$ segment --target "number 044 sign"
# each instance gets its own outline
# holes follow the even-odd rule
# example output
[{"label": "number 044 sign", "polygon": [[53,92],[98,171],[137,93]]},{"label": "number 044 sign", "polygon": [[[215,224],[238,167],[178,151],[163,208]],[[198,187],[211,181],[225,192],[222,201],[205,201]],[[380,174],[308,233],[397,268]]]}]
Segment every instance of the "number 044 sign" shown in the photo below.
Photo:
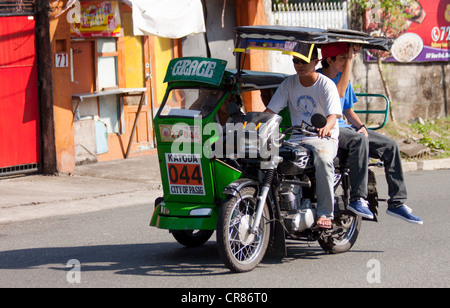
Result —
[{"label": "number 044 sign", "polygon": [[178,195],[205,195],[202,173],[200,154],[165,153],[165,155],[170,192],[171,194]]}]

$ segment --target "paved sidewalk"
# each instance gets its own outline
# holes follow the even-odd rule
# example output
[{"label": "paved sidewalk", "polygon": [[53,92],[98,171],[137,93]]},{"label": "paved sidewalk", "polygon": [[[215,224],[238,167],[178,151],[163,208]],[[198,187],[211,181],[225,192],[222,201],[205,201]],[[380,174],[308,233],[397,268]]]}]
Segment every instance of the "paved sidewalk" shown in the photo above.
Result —
[{"label": "paved sidewalk", "polygon": [[[150,155],[125,159],[77,166],[75,171],[70,174],[62,174],[57,176],[35,175],[19,175],[7,177],[0,177],[0,224],[60,215],[65,215],[89,212],[112,208],[143,204],[148,204],[153,210],[153,203],[156,197],[162,196],[162,190],[158,159],[156,153]],[[450,169],[450,159],[442,159],[417,162],[403,162],[404,172],[422,170]],[[376,172],[384,172],[382,168],[375,168]]]},{"label": "paved sidewalk", "polygon": [[148,204],[152,206],[155,198],[162,195],[162,191],[158,159],[156,154],[98,163],[77,166],[75,171],[69,174],[64,174],[53,176],[35,174],[29,175],[18,175],[7,177],[0,177],[0,224],[59,215],[73,214],[100,210],[110,208],[140,204]]}]

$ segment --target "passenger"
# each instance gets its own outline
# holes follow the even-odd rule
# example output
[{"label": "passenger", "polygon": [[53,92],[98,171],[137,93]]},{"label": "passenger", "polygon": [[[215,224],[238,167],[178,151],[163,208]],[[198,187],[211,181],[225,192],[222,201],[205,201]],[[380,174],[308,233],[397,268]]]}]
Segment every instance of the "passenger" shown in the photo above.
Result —
[{"label": "passenger", "polygon": [[324,128],[318,129],[318,137],[309,137],[301,135],[292,135],[289,140],[310,149],[313,153],[316,179],[317,195],[317,218],[316,227],[331,229],[332,224],[334,204],[334,169],[333,160],[337,153],[339,129],[336,119],[342,116],[339,97],[335,84],[329,79],[315,71],[315,67],[318,63],[317,49],[315,46],[309,63],[297,57],[293,57],[294,67],[297,74],[289,77],[282,82],[270,101],[265,112],[278,113],[288,105],[293,125],[300,125],[304,122],[311,125],[311,116],[316,113],[323,114],[327,119],[327,123]]},{"label": "passenger", "polygon": [[[227,122],[228,123],[232,123],[234,124],[242,122],[243,117],[244,118],[245,114],[241,111],[242,103],[240,96],[236,95],[230,95],[227,99],[220,107],[217,113],[217,121],[221,126],[225,126]],[[235,103],[229,106],[228,107],[229,103]]]},{"label": "passenger", "polygon": [[339,119],[340,132],[339,137],[339,147],[349,151],[350,176],[351,188],[351,199],[348,209],[362,217],[373,218],[373,214],[369,209],[367,204],[368,162],[369,157],[379,159],[384,163],[385,175],[388,186],[388,192],[389,196],[387,214],[400,218],[412,223],[420,224],[424,222],[418,217],[413,215],[411,209],[405,205],[407,197],[407,192],[403,173],[399,148],[395,141],[387,137],[365,127],[352,108],[357,99],[350,82],[350,74],[352,61],[361,49],[361,45],[354,45],[350,46],[346,43],[322,44],[322,68],[317,71],[332,79],[336,83],[341,101],[342,111],[347,120],[351,125],[347,124],[343,119]]}]

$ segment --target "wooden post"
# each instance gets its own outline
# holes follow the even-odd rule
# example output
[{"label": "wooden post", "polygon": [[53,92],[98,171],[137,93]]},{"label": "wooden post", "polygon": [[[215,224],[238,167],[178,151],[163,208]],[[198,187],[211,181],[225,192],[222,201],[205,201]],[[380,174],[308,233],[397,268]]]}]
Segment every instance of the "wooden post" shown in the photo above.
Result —
[{"label": "wooden post", "polygon": [[136,115],[132,130],[130,136],[129,141],[126,152],[125,157],[125,159],[128,158],[133,140],[137,126],[138,121],[141,110],[143,105],[145,101],[145,97],[146,95],[144,91],[141,95],[140,101]]},{"label": "wooden post", "polygon": [[50,10],[48,1],[44,0],[36,0],[36,43],[37,55],[38,77],[40,120],[41,150],[41,172],[45,174],[53,174],[58,172],[55,139],[54,115],[53,108],[53,93],[51,43],[49,29],[50,22],[49,15]]}]

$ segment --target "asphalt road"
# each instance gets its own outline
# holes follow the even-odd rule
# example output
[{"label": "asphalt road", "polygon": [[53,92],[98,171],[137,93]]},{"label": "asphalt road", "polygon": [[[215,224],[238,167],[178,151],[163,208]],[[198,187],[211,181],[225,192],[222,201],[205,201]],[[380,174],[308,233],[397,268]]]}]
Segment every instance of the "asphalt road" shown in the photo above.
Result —
[{"label": "asphalt road", "polygon": [[[413,225],[385,214],[386,204],[381,203],[379,223],[364,222],[357,242],[349,252],[337,255],[326,255],[317,243],[289,242],[287,258],[281,259],[266,259],[252,272],[241,274],[231,274],[220,261],[216,248],[215,235],[202,247],[189,249],[179,245],[167,231],[149,227],[148,224],[153,207],[152,200],[146,205],[132,206],[75,215],[62,216],[0,225],[0,287],[53,287],[57,288],[78,287],[108,287],[203,288],[244,288],[361,287],[450,287],[450,247],[447,242],[450,237],[449,190],[450,170],[407,172],[406,177],[409,196],[409,205],[424,221],[424,225]],[[385,197],[388,192],[383,178],[380,174],[377,178],[380,197]]]}]

